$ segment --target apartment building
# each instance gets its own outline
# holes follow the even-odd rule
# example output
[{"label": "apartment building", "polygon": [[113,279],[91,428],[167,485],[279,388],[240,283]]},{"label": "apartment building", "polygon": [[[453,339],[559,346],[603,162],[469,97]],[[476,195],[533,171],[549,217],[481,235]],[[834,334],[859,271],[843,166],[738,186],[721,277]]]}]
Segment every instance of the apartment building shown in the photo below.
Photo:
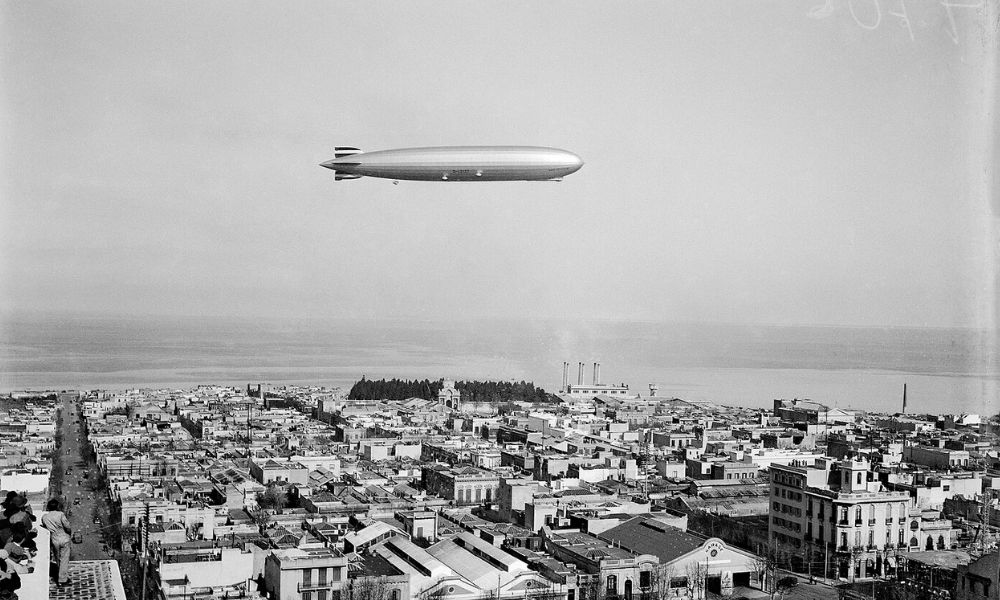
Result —
[{"label": "apartment building", "polygon": [[[851,579],[868,578],[883,575],[895,567],[894,556],[900,552],[923,549],[928,533],[923,532],[921,514],[908,493],[887,490],[875,479],[866,462],[847,460],[836,462],[824,459],[813,466],[772,465],[769,522],[769,539],[775,544],[778,553],[819,564],[827,564],[840,577]],[[942,521],[935,521],[934,528],[936,536],[943,536]],[[950,540],[941,539],[941,544],[950,547]]]},{"label": "apartment building", "polygon": [[264,573],[268,595],[276,600],[331,600],[338,598],[347,576],[347,557],[335,550],[328,548],[291,548],[280,550],[275,550],[265,558]]}]

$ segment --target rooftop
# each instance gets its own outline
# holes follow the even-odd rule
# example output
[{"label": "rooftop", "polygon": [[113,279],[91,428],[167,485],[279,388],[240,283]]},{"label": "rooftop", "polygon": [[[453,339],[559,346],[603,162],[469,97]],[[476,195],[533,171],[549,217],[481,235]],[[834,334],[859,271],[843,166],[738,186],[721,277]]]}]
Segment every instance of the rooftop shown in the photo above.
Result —
[{"label": "rooftop", "polygon": [[49,589],[49,600],[126,600],[125,592],[117,562],[110,560],[97,560],[95,561],[71,561],[69,568],[69,584],[63,587],[51,585]]}]

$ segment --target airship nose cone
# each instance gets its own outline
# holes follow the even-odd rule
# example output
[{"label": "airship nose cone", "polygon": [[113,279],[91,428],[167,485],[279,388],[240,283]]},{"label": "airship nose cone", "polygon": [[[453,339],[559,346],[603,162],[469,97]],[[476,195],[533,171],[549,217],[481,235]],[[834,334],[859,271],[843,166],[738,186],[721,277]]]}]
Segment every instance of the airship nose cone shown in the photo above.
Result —
[{"label": "airship nose cone", "polygon": [[336,169],[336,165],[334,160],[330,160],[319,164],[321,165],[320,166],[330,169],[334,170]]},{"label": "airship nose cone", "polygon": [[564,151],[564,156],[563,160],[566,167],[572,169],[571,173],[579,170],[584,164],[583,159],[577,155],[571,152]]}]

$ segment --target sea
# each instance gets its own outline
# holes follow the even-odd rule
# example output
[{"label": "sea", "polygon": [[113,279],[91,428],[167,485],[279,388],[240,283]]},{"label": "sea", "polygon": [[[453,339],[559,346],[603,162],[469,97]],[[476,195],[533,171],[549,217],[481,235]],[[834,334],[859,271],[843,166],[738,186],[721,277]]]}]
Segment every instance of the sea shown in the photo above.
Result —
[{"label": "sea", "polygon": [[600,363],[601,383],[627,384],[631,390],[646,397],[655,384],[657,395],[743,407],[770,407],[777,398],[809,399],[834,406],[889,413],[901,412],[904,382],[907,386],[907,412],[995,415],[1000,411],[1000,365],[997,358],[997,332],[970,329],[823,327],[610,321],[534,320],[455,320],[451,321],[298,319],[214,317],[151,317],[25,313],[0,318],[0,391],[159,388],[188,389],[201,384],[320,385],[348,389],[359,378],[458,379],[531,381],[553,393],[562,385],[563,361],[569,363],[569,382],[577,383],[579,363],[584,363],[585,383],[593,381],[593,363]]}]

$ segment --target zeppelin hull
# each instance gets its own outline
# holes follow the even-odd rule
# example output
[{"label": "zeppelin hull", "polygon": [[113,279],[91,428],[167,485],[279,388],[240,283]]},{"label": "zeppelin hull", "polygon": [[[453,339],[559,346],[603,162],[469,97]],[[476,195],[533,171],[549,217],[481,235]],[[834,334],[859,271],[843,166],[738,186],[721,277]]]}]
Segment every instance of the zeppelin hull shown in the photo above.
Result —
[{"label": "zeppelin hull", "polygon": [[534,181],[557,180],[578,170],[584,162],[574,154],[560,149],[535,147],[443,147],[388,150],[339,156],[321,165],[336,171],[338,180],[363,176],[402,180],[443,181]]}]

